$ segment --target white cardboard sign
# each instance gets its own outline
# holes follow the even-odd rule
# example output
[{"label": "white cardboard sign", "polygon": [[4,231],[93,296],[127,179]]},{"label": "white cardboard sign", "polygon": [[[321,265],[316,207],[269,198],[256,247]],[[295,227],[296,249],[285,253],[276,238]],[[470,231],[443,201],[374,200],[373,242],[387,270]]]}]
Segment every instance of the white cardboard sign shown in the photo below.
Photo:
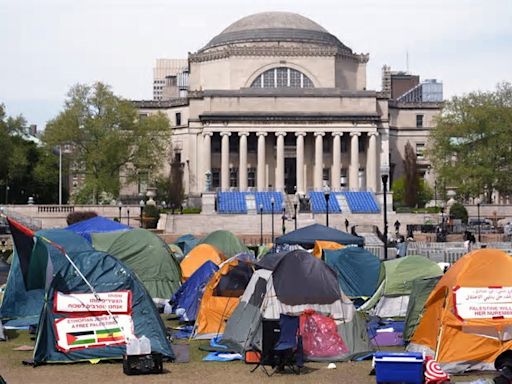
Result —
[{"label": "white cardboard sign", "polygon": [[468,319],[482,319],[505,318],[512,318],[512,287],[454,287],[455,301],[455,305],[456,315],[464,320]]},{"label": "white cardboard sign", "polygon": [[97,293],[98,297],[91,293],[73,293],[67,294],[60,292],[55,292],[54,303],[54,313],[91,313],[120,313],[129,314],[131,311],[131,291],[116,291],[114,292],[107,292]]}]

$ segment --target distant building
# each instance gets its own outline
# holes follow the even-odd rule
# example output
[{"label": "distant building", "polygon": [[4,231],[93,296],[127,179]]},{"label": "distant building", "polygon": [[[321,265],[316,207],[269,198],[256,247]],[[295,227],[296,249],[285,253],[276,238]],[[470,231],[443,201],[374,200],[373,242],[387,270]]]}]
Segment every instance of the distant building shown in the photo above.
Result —
[{"label": "distant building", "polygon": [[171,142],[174,159],[179,158],[183,165],[185,192],[190,196],[199,196],[205,189],[206,174],[211,173],[212,187],[216,190],[276,190],[291,194],[302,194],[328,186],[332,190],[366,190],[378,192],[382,189],[381,174],[389,172],[392,179],[403,174],[403,156],[405,143],[409,140],[415,149],[421,172],[429,165],[423,155],[430,129],[434,126],[434,117],[440,113],[442,98],[442,84],[435,81],[420,82],[420,77],[401,72],[393,72],[386,66],[383,70],[383,86],[381,91],[367,89],[365,68],[370,55],[356,53],[317,23],[300,15],[286,12],[266,12],[245,17],[232,24],[198,51],[189,55],[188,60],[156,60],[154,101],[134,101],[141,116],[161,111],[169,117],[173,131]]}]

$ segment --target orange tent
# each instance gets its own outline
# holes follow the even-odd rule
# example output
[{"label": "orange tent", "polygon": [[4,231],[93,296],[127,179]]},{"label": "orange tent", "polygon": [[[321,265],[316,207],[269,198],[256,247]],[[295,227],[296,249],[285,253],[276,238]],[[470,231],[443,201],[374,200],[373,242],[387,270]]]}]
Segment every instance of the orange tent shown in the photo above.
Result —
[{"label": "orange tent", "polygon": [[186,281],[193,273],[207,261],[209,260],[218,265],[219,265],[223,262],[224,258],[223,254],[219,251],[213,246],[209,244],[199,244],[192,249],[181,262],[180,264],[182,272],[182,282]]},{"label": "orange tent", "polygon": [[320,259],[322,256],[323,250],[334,250],[343,248],[344,246],[338,243],[330,241],[316,240],[315,243],[312,255]]},{"label": "orange tent", "polygon": [[412,351],[423,351],[433,356],[448,373],[459,373],[469,370],[495,370],[494,362],[500,354],[512,348],[512,257],[501,250],[493,249],[480,249],[465,255],[452,266],[441,279],[427,299],[422,317],[408,347]]},{"label": "orange tent", "polygon": [[217,272],[212,277],[206,287],[199,308],[195,325],[196,328],[194,338],[211,338],[223,333],[225,325],[239,302],[241,296],[244,292],[253,272],[252,265],[246,262],[240,260],[235,256],[222,264]]}]

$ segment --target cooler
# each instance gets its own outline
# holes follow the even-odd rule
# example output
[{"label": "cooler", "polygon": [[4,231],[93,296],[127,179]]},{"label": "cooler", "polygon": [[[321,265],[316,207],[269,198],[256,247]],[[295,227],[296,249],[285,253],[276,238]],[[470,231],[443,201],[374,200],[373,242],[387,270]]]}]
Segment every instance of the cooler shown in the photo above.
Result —
[{"label": "cooler", "polygon": [[375,352],[373,360],[376,373],[376,379],[377,383],[395,383],[420,384],[424,382],[424,357],[422,353],[404,353],[382,352]]}]

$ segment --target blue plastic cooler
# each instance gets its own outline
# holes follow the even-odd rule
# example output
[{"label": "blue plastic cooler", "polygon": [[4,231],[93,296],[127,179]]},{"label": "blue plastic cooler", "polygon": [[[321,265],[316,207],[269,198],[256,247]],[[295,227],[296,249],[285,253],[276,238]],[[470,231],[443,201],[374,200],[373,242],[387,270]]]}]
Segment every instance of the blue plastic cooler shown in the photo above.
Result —
[{"label": "blue plastic cooler", "polygon": [[377,383],[393,383],[422,384],[424,381],[424,354],[415,352],[409,353],[375,352],[373,360],[375,367]]}]

